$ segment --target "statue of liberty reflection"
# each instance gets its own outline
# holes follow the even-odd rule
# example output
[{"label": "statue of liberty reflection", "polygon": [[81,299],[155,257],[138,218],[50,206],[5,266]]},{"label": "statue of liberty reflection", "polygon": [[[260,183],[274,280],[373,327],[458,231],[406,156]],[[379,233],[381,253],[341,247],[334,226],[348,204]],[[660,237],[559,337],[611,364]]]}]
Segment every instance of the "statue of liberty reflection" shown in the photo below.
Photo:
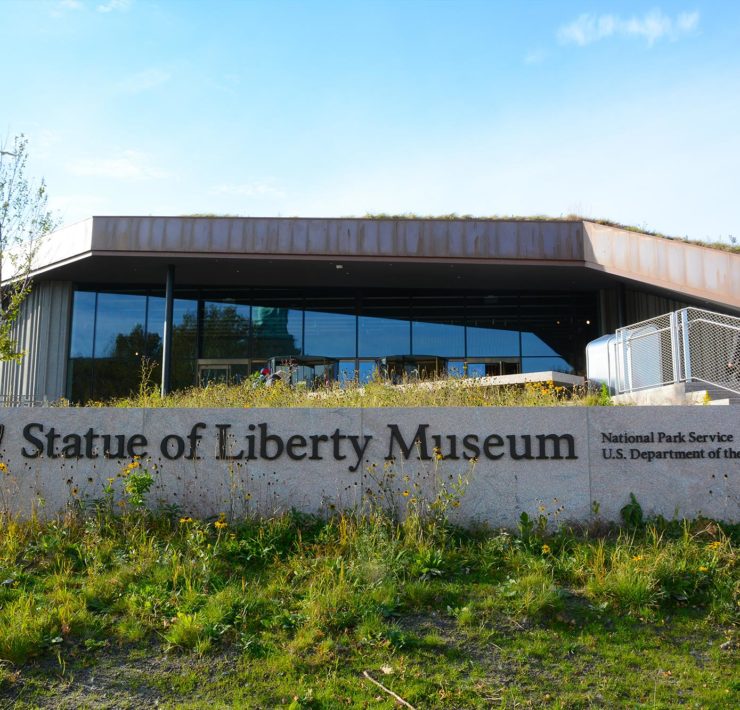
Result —
[{"label": "statue of liberty reflection", "polygon": [[297,343],[294,335],[290,333],[288,329],[289,323],[290,309],[286,308],[267,306],[252,306],[253,348],[254,357],[296,356],[301,354],[301,349]]}]

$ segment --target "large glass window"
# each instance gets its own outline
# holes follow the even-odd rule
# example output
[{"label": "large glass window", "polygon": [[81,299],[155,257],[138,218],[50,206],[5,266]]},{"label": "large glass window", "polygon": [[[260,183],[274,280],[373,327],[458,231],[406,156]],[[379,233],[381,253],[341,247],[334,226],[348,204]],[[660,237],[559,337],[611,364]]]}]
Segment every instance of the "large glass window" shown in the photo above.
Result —
[{"label": "large glass window", "polygon": [[74,295],[70,345],[70,357],[68,371],[67,395],[74,402],[86,402],[93,398],[93,355],[95,320],[95,313],[97,294],[93,292],[76,291]]},{"label": "large glass window", "polygon": [[361,358],[371,357],[375,358],[392,355],[405,355],[411,353],[410,302],[409,298],[392,297],[375,297],[363,298],[361,305],[361,314],[358,320],[358,353]]},{"label": "large glass window", "polygon": [[95,329],[95,343],[94,348],[95,358],[121,358],[138,357],[146,351],[146,294],[98,293],[97,318]]},{"label": "large glass window", "polygon": [[465,357],[464,301],[462,297],[450,296],[443,298],[437,296],[427,297],[421,296],[412,298],[412,352],[417,355],[432,355],[442,357]]},{"label": "large glass window", "polygon": [[[197,348],[197,312],[198,304],[196,300],[176,298],[173,304],[173,319],[171,384],[174,389],[190,387],[195,383]],[[147,318],[149,350],[146,355],[157,363],[152,374],[151,385],[157,385],[161,380],[161,367],[165,312],[165,299],[161,296],[150,296],[148,300],[148,314]]]},{"label": "large glass window", "polygon": [[356,358],[356,329],[355,302],[354,298],[337,297],[307,299],[304,324],[304,351],[306,356],[319,356],[335,358]]},{"label": "large glass window", "polygon": [[300,307],[300,299],[295,293],[268,293],[256,294],[252,302],[253,357],[264,358],[294,356],[301,355],[303,346],[303,313]]},{"label": "large glass window", "polygon": [[482,296],[470,296],[466,299],[467,357],[519,356],[519,338],[518,297],[504,297],[493,294]]},{"label": "large glass window", "polygon": [[173,328],[171,384],[174,389],[189,387],[196,383],[198,338],[198,317],[197,313],[198,305],[196,300],[182,299],[175,299],[173,306]]},{"label": "large glass window", "polygon": [[205,301],[203,305],[202,316],[202,347],[201,358],[249,358],[250,323],[251,310],[249,305],[234,303]]},{"label": "large glass window", "polygon": [[556,332],[545,332],[544,328],[541,331],[543,337],[535,333],[531,332],[522,332],[522,351],[524,355],[533,356],[558,356],[558,352],[542,337],[546,338],[555,344],[559,339]]},{"label": "large glass window", "polygon": [[563,293],[536,293],[521,294],[520,304],[522,339],[522,354],[523,358],[536,356],[554,358],[553,363],[558,365],[558,357],[569,364],[569,369],[585,369],[585,344],[596,336],[596,299],[585,294]]},{"label": "large glass window", "polygon": [[93,354],[94,333],[95,327],[95,311],[97,294],[93,292],[76,291],[74,295],[70,350],[70,358],[92,358]]},{"label": "large glass window", "polygon": [[[337,358],[340,380],[369,380],[379,363],[389,374],[429,376],[445,371],[454,376],[476,376],[555,369],[568,372],[584,370],[584,346],[596,336],[596,299],[593,294],[559,293],[451,293],[382,289],[335,290],[288,288],[247,288],[232,292],[179,290],[174,302],[172,386],[179,389],[197,384],[198,362],[235,368],[239,378],[264,365],[268,358],[299,356]],[[75,403],[121,396],[139,388],[142,358],[148,358],[156,364],[149,384],[157,385],[160,380],[165,302],[162,290],[134,292],[75,291],[71,326],[68,393]]]},{"label": "large glass window", "polygon": [[122,395],[127,395],[137,390],[141,377],[141,366],[147,350],[146,315],[146,294],[99,293],[97,301],[94,353],[94,386],[93,390],[95,399],[103,400]]}]

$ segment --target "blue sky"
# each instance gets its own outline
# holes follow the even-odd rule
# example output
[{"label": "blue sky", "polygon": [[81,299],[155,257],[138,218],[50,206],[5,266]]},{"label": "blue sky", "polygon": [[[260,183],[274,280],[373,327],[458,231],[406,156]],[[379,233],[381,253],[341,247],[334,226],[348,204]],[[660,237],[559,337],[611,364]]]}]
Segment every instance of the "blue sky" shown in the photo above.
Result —
[{"label": "blue sky", "polygon": [[578,214],[611,219],[695,239],[740,237],[740,2],[689,2],[419,2],[412,0],[352,2],[208,2],[124,0],[0,0],[0,41],[5,59],[0,118],[2,136],[23,132],[30,138],[31,172],[46,178],[53,204],[66,224],[93,214],[165,214],[220,213],[262,216],[344,216],[370,212],[491,215]]}]

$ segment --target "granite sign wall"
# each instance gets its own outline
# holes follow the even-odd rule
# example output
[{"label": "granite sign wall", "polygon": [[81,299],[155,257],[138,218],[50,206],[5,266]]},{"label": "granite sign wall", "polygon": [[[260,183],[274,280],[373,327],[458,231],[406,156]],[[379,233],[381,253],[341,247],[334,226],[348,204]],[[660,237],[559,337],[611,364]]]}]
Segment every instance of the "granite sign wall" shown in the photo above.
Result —
[{"label": "granite sign wall", "polygon": [[734,521],[740,520],[740,419],[731,407],[558,407],[552,408],[316,409],[243,410],[42,408],[0,410],[0,508],[27,517],[34,509],[42,515],[56,514],[70,504],[89,505],[112,489],[120,498],[125,480],[118,475],[133,459],[154,476],[150,505],[177,505],[184,515],[269,514],[294,507],[311,513],[366,506],[380,499],[402,511],[408,506],[454,492],[454,514],[461,521],[513,526],[522,512],[547,515],[553,524],[563,520],[587,521],[596,514],[607,520],[619,520],[619,511],[633,492],[647,514],[681,517],[703,515]]}]

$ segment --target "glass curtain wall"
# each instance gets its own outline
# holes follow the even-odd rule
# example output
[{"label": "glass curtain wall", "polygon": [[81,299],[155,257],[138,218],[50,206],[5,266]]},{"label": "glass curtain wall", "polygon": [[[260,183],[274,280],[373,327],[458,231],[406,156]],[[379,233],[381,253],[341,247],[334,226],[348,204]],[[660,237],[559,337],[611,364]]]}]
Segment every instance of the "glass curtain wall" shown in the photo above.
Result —
[{"label": "glass curtain wall", "polygon": [[[553,370],[568,372],[584,369],[585,344],[596,337],[596,294],[565,293],[448,294],[374,290],[316,291],[292,289],[258,289],[227,293],[176,290],[174,308],[172,380],[174,389],[195,385],[203,371],[228,373],[235,382],[262,368],[269,358],[312,357],[336,360],[340,379],[368,379],[379,369],[389,374],[442,374],[477,376]],[[74,295],[70,347],[68,395],[75,403],[104,399],[137,391],[142,380],[142,361],[151,363],[151,384],[157,386],[160,379],[165,302],[162,290],[116,292],[77,290]]]}]

